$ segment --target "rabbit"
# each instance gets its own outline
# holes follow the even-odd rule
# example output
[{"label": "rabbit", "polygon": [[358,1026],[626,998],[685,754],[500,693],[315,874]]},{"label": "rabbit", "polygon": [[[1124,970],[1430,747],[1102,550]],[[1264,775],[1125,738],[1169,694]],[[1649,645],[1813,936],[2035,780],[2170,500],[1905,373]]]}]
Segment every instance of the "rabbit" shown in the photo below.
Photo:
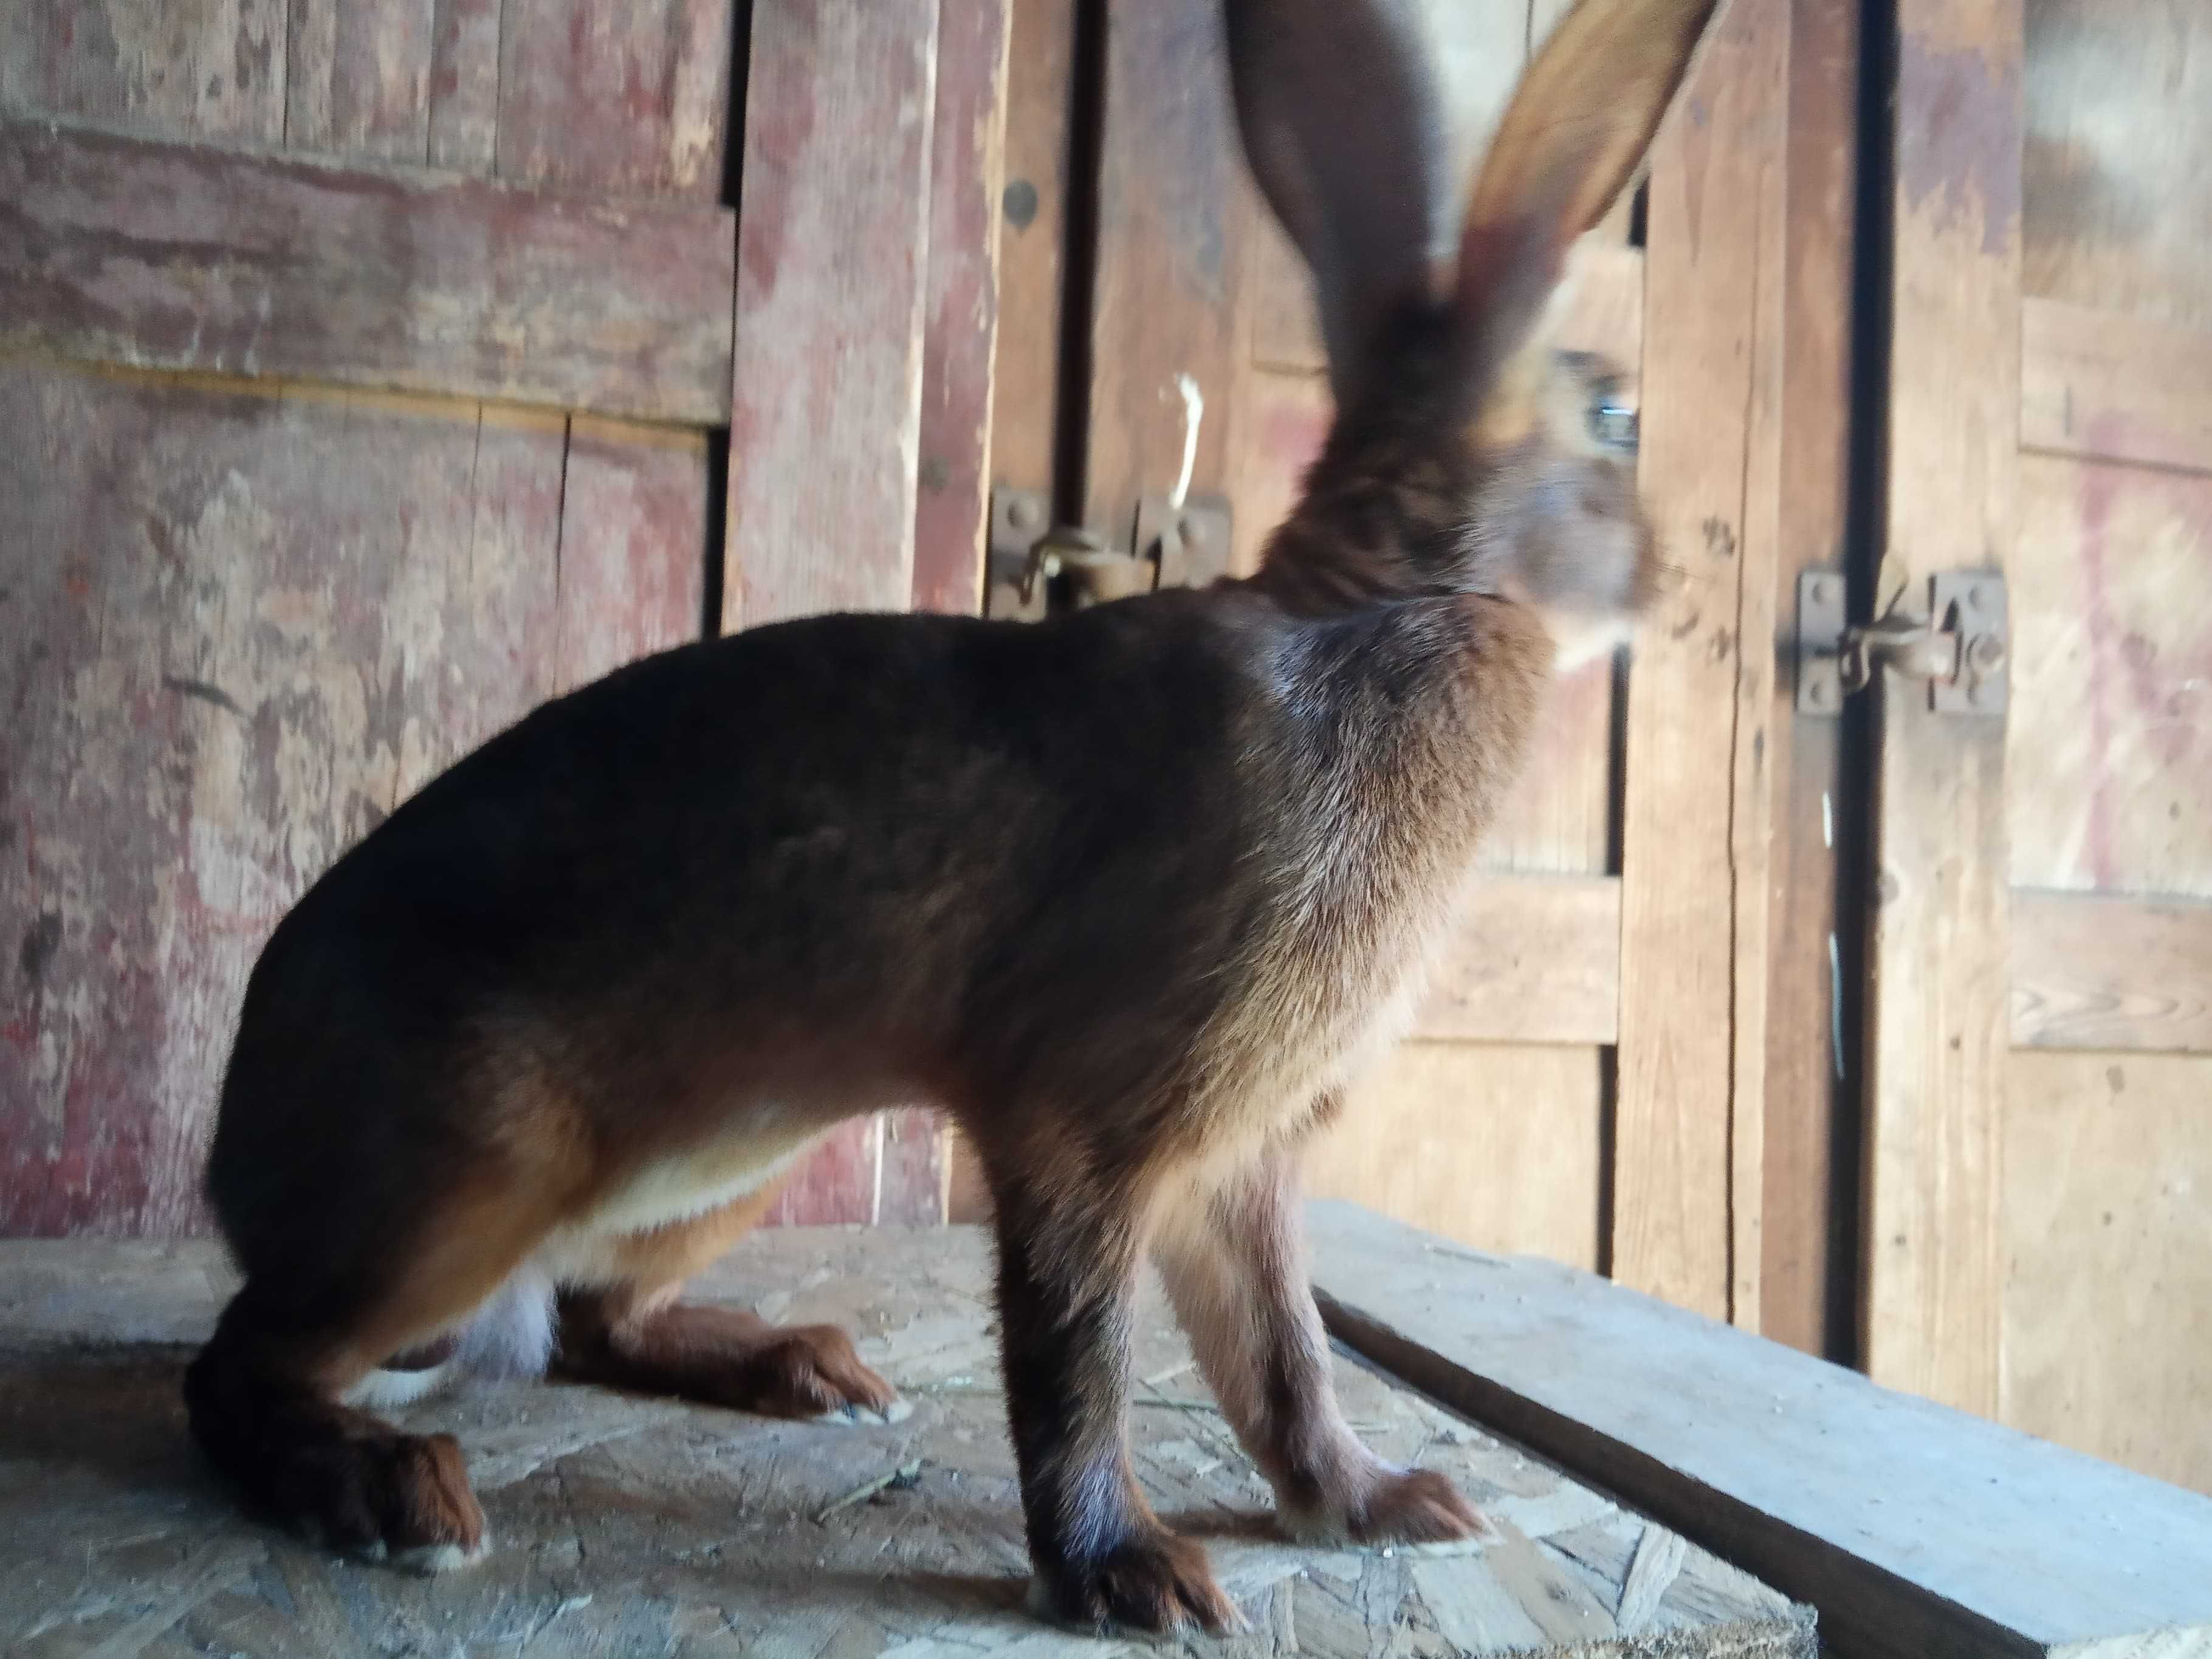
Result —
[{"label": "rabbit", "polygon": [[454,1439],[401,1433],[374,1415],[456,1368],[569,1376],[782,1417],[896,1418],[904,1403],[842,1334],[677,1300],[679,1286],[762,1217],[782,1175],[833,1125],[896,1103],[934,1102],[973,1141],[993,1200],[1005,1387],[1039,1612],[1076,1625],[1154,1632],[1238,1622],[1199,1544],[1168,1530],[1140,1495],[1126,1449],[1131,1296],[1149,1253],[1225,1416],[1303,1539],[1467,1548],[1487,1523],[1448,1480],[1379,1460],[1346,1427],[1304,1264],[1297,1163],[1364,1064],[1401,1035],[1557,664],[1618,641],[1657,589],[1662,565],[1626,454],[1604,444],[1589,415],[1600,370],[1545,346],[1540,325],[1571,246],[1630,180],[1710,19],[1716,0],[1582,0],[1527,72],[1463,198],[1443,173],[1440,104],[1400,0],[1228,0],[1231,82],[1249,165],[1312,270],[1339,414],[1297,505],[1250,578],[1126,599],[1035,624],[891,614],[811,617],[663,652],[543,706],[438,776],[326,871],[276,927],[252,973],[222,1085],[206,1188],[243,1280],[185,1381],[191,1431],[249,1504],[331,1547],[432,1571],[479,1558],[487,1533]]}]

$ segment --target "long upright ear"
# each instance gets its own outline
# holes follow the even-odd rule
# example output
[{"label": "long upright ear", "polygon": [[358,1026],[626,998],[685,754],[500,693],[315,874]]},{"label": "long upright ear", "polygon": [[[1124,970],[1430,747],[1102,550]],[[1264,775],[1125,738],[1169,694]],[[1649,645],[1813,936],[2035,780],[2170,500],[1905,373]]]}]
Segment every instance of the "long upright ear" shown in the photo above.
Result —
[{"label": "long upright ear", "polygon": [[1636,172],[1722,0],[1581,0],[1554,29],[1515,93],[1474,178],[1462,222],[1455,297],[1476,374],[1489,381],[1525,346],[1562,271],[1573,240],[1596,224]]},{"label": "long upright ear", "polygon": [[1264,193],[1311,270],[1332,381],[1340,407],[1349,399],[1377,331],[1393,308],[1432,288],[1439,234],[1448,237],[1452,191],[1445,109],[1429,64],[1413,0],[1224,0],[1231,82],[1246,157]]}]

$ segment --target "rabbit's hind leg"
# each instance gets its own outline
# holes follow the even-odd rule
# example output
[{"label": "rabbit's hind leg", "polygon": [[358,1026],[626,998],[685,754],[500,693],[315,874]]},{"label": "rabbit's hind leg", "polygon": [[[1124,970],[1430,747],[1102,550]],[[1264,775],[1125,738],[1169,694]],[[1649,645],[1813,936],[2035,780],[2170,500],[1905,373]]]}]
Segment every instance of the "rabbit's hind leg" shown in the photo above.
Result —
[{"label": "rabbit's hind leg", "polygon": [[470,1488],[459,1446],[451,1435],[409,1435],[344,1401],[386,1359],[459,1325],[521,1263],[544,1231],[543,1218],[526,1215],[508,1194],[485,1201],[440,1206],[392,1245],[372,1273],[331,1274],[303,1259],[293,1268],[272,1261],[258,1263],[185,1375],[185,1395],[191,1431],[210,1459],[240,1490],[250,1506],[307,1538],[349,1553],[422,1571],[440,1571],[479,1560],[487,1545],[483,1512]]},{"label": "rabbit's hind leg", "polygon": [[881,1422],[899,1420],[910,1409],[883,1378],[860,1361],[846,1333],[832,1326],[776,1327],[746,1310],[676,1301],[682,1282],[720,1257],[770,1209],[782,1185],[780,1181],[693,1218],[605,1239],[579,1267],[562,1262],[563,1277],[582,1283],[562,1291],[554,1369],[573,1378],[776,1417]]}]

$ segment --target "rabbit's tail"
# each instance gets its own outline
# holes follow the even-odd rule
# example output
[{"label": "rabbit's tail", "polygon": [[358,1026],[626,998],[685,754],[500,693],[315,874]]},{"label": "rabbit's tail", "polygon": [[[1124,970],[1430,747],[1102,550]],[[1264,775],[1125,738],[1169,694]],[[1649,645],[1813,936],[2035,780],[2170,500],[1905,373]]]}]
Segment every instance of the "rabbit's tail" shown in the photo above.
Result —
[{"label": "rabbit's tail", "polygon": [[426,1353],[424,1364],[388,1364],[368,1373],[343,1396],[346,1405],[373,1411],[395,1411],[450,1390],[471,1376],[488,1379],[535,1378],[544,1374],[555,1341],[555,1286],[541,1271],[526,1264],[501,1285],[465,1321]]}]

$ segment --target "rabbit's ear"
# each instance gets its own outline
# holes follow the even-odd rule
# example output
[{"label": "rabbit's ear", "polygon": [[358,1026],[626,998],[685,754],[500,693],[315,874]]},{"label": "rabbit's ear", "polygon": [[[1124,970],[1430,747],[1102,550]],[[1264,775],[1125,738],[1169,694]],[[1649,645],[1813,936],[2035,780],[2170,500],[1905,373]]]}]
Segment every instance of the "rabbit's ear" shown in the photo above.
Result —
[{"label": "rabbit's ear", "polygon": [[1687,70],[1719,0],[1580,0],[1553,32],[1517,87],[1475,176],[1462,220],[1455,299],[1469,348],[1471,370],[1488,386],[1529,341],[1576,239],[1595,225],[1633,176]]},{"label": "rabbit's ear", "polygon": [[1311,270],[1334,389],[1340,407],[1381,325],[1395,308],[1432,289],[1441,268],[1433,257],[1454,204],[1445,110],[1427,57],[1416,0],[1224,0],[1231,76],[1246,158],[1265,195]]}]

